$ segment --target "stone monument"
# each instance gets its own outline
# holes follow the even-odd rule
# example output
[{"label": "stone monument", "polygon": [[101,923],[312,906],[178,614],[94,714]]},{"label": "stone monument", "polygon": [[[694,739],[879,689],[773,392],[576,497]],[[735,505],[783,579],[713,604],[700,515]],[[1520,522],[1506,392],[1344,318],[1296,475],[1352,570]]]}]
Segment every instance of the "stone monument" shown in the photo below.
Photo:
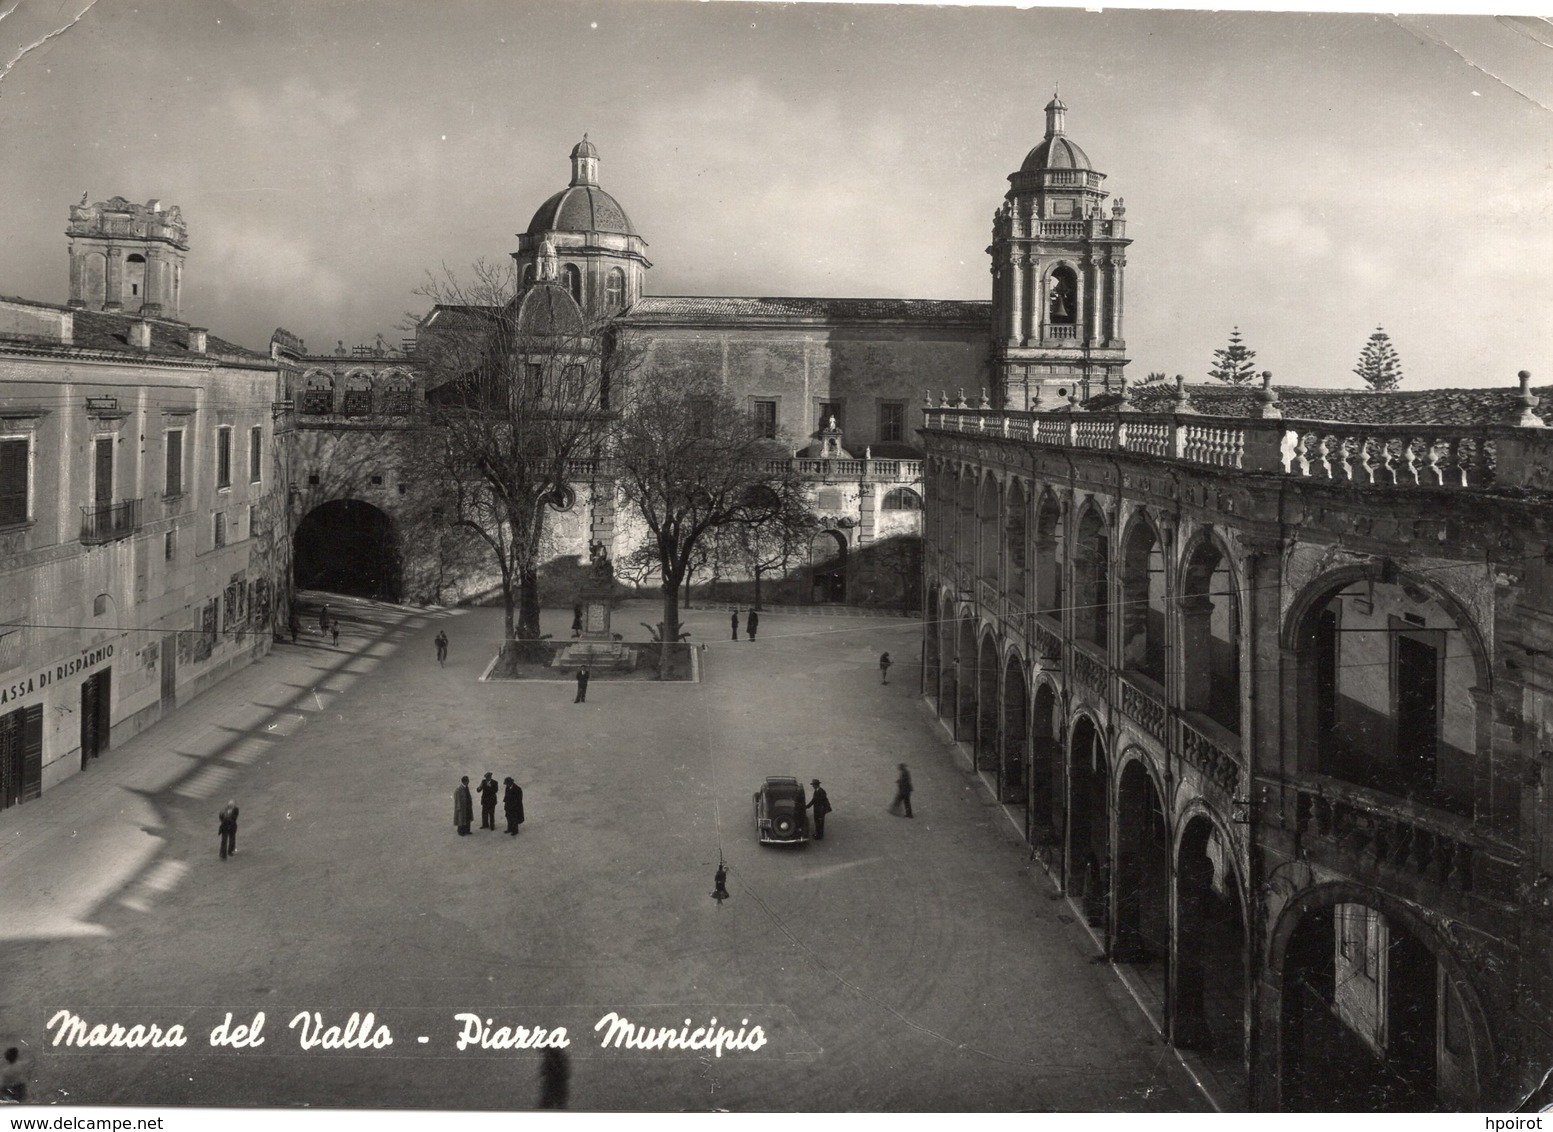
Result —
[{"label": "stone monument", "polygon": [[580,638],[557,653],[552,665],[561,668],[577,668],[586,663],[593,670],[634,668],[637,650],[617,639],[611,629],[611,622],[614,593],[614,574],[607,547],[603,542],[594,541],[589,545],[590,573],[579,594],[582,608],[582,627]]}]

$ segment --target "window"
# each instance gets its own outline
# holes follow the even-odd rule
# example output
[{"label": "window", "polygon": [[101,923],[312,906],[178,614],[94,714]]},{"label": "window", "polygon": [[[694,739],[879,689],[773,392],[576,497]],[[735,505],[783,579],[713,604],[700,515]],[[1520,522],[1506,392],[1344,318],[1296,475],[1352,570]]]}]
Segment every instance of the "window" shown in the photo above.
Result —
[{"label": "window", "polygon": [[563,270],[564,283],[573,298],[580,306],[582,302],[582,282],[580,270],[575,264],[566,264]]},{"label": "window", "polygon": [[173,498],[183,495],[182,465],[183,461],[182,448],[183,434],[182,430],[175,430],[165,433],[165,482],[164,495]]},{"label": "window", "polygon": [[883,499],[882,510],[889,510],[919,511],[923,510],[923,502],[921,496],[910,488],[900,487],[889,491]]},{"label": "window", "polygon": [[777,402],[773,400],[756,400],[752,402],[753,412],[753,425],[758,436],[770,439],[776,437],[777,417]]},{"label": "window", "polygon": [[844,425],[844,419],[842,411],[842,403],[837,402],[821,401],[818,406],[818,419],[816,427],[816,431],[822,431],[830,427],[833,419],[837,429],[842,429]]},{"label": "window", "polygon": [[881,402],[879,406],[879,423],[878,438],[879,442],[900,442],[904,440],[905,422],[905,404],[901,402]]},{"label": "window", "polygon": [[698,438],[709,438],[712,434],[712,400],[705,398],[692,398],[689,403],[692,416],[692,436]]},{"label": "window", "polygon": [[258,512],[257,505],[250,504],[248,508],[248,535],[251,539],[258,534],[258,527],[257,516]]},{"label": "window", "polygon": [[176,555],[176,531],[167,531],[164,536],[164,561],[173,561]]},{"label": "window", "polygon": [[93,449],[93,506],[99,511],[112,507],[113,485],[114,441],[113,437],[99,437],[94,440]]},{"label": "window", "polygon": [[625,278],[624,273],[619,267],[611,270],[607,278],[606,289],[606,303],[611,309],[622,307],[625,302]]},{"label": "window", "polygon": [[542,399],[544,394],[543,367],[542,363],[531,363],[526,366],[530,395],[535,401]]},{"label": "window", "polygon": [[218,489],[230,488],[232,480],[232,427],[223,426],[217,429],[216,448],[217,479],[216,484]]},{"label": "window", "polygon": [[0,526],[27,522],[30,515],[29,483],[30,440],[26,438],[0,439]]},{"label": "window", "polygon": [[214,513],[213,544],[215,548],[224,547],[227,542],[225,513]]},{"label": "window", "polygon": [[318,486],[320,482],[320,477],[316,472],[308,475],[307,481],[309,486]]},{"label": "window", "polygon": [[250,482],[257,483],[262,480],[262,426],[253,426],[250,431],[249,459],[250,467]]}]

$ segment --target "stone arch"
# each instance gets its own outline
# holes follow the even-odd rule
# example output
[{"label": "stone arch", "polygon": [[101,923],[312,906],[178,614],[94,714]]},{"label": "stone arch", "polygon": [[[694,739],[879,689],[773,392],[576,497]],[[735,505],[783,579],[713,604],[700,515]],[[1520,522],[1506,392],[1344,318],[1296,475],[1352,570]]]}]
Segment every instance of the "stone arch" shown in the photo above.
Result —
[{"label": "stone arch", "polygon": [[379,395],[382,413],[393,415],[410,415],[413,411],[413,378],[408,370],[395,368],[384,372],[381,376],[379,384]]},{"label": "stone arch", "polygon": [[1069,729],[1068,754],[1068,843],[1065,880],[1069,892],[1077,896],[1091,926],[1103,929],[1102,937],[1109,938],[1111,874],[1110,827],[1110,769],[1103,729],[1088,711],[1077,713]]},{"label": "stone arch", "polygon": [[915,491],[908,487],[897,487],[885,493],[881,505],[881,510],[912,511],[920,511],[924,509],[922,497]]},{"label": "stone arch", "polygon": [[978,770],[986,770],[997,774],[999,758],[999,679],[1001,671],[997,638],[991,629],[983,628],[979,640],[976,672],[978,709],[974,741],[975,764]]},{"label": "stone arch", "polygon": [[342,412],[348,416],[370,416],[373,410],[372,395],[374,381],[372,372],[364,368],[355,368],[346,372],[343,379],[344,393]]},{"label": "stone arch", "polygon": [[1275,1107],[1312,1111],[1339,1111],[1361,1105],[1366,1111],[1473,1110],[1493,1108],[1502,1099],[1485,1095],[1496,1054],[1483,1002],[1471,973],[1482,961],[1464,959],[1439,930],[1390,894],[1346,881],[1308,888],[1286,904],[1269,934],[1267,991],[1271,1009],[1263,1013],[1277,1026],[1265,1048],[1277,1067],[1269,1083],[1279,1094],[1268,1098]]},{"label": "stone arch", "polygon": [[[1285,619],[1284,644],[1299,767],[1416,800],[1468,817],[1477,809],[1479,771],[1492,742],[1492,669],[1479,625],[1459,600],[1432,580],[1378,562],[1347,567],[1325,573],[1302,588]],[[1512,814],[1519,808],[1517,796],[1497,800]],[[1514,794],[1519,790],[1511,780],[1503,785]]]},{"label": "stone arch", "polygon": [[957,621],[955,660],[956,669],[955,682],[956,689],[954,738],[961,741],[968,740],[974,742],[978,717],[976,667],[978,655],[974,620],[962,611]]},{"label": "stone arch", "polygon": [[998,795],[1001,801],[1024,809],[1028,804],[1028,760],[1030,725],[1029,683],[1023,658],[1017,650],[1011,650],[1005,661],[1002,693],[1003,713],[999,772]]},{"label": "stone arch", "polygon": [[951,590],[946,586],[940,593],[938,608],[938,619],[933,631],[938,656],[936,709],[939,717],[952,716],[956,699],[955,633],[956,627],[954,603]]},{"label": "stone arch", "polygon": [[1064,601],[1063,571],[1066,560],[1063,508],[1055,493],[1047,488],[1040,496],[1036,514],[1036,559],[1035,598],[1037,611],[1045,613],[1060,622],[1064,619],[1062,609]]},{"label": "stone arch", "polygon": [[1081,303],[1080,284],[1082,274],[1075,265],[1066,260],[1059,260],[1049,266],[1043,277],[1046,305],[1041,317],[1049,326],[1078,326],[1081,316]]},{"label": "stone arch", "polygon": [[1145,979],[1164,997],[1166,957],[1169,953],[1169,915],[1172,848],[1166,795],[1143,750],[1132,746],[1122,754],[1117,767],[1117,813],[1114,872],[1116,909],[1112,957],[1117,961],[1136,965]]},{"label": "stone arch", "polygon": [[1003,557],[1006,567],[1002,587],[1005,595],[1022,615],[1028,606],[1026,552],[1028,532],[1027,528],[1028,498],[1022,481],[1016,478],[1010,481],[1006,494],[1005,520],[1002,524]]},{"label": "stone arch", "polygon": [[990,472],[982,477],[977,497],[976,512],[977,545],[976,550],[977,576],[982,580],[994,586],[998,585],[1001,536],[1001,493],[996,479]]},{"label": "stone arch", "polygon": [[1176,578],[1178,595],[1175,603],[1180,626],[1177,663],[1183,678],[1184,706],[1209,718],[1234,734],[1240,734],[1242,625],[1241,579],[1229,548],[1212,528],[1206,526],[1192,537],[1182,551],[1181,566]]},{"label": "stone arch", "polygon": [[1058,717],[1061,692],[1047,674],[1038,674],[1029,715],[1031,761],[1028,836],[1033,845],[1051,846],[1057,843],[1065,826],[1066,798],[1061,729]]},{"label": "stone arch", "polygon": [[1110,534],[1105,512],[1092,497],[1079,510],[1075,527],[1073,558],[1075,588],[1073,604],[1073,635],[1106,650],[1109,621]]},{"label": "stone arch", "polygon": [[1124,669],[1147,677],[1163,687],[1165,681],[1166,629],[1168,598],[1164,544],[1159,528],[1145,509],[1139,508],[1130,518],[1121,540],[1120,565],[1121,602],[1119,612],[1122,642],[1121,664]]},{"label": "stone arch", "polygon": [[370,503],[355,498],[331,500],[314,507],[299,521],[294,538],[293,571],[297,589],[313,589],[397,601],[402,593],[402,553],[399,536],[389,515]]},{"label": "stone arch", "polygon": [[[958,483],[955,496],[956,517],[953,552],[953,562],[966,566],[968,575],[974,575],[976,546],[976,475],[971,469],[962,467],[958,472]],[[968,576],[963,585],[969,586]]]},{"label": "stone arch", "polygon": [[809,558],[812,600],[817,603],[843,602],[846,596],[845,585],[848,551],[848,541],[844,532],[830,527],[816,533],[811,537]]},{"label": "stone arch", "polygon": [[1175,847],[1176,875],[1172,978],[1170,992],[1171,1041],[1178,1047],[1199,1050],[1227,1064],[1226,1077],[1244,1075],[1250,1017],[1245,885],[1234,840],[1220,815],[1198,799],[1178,819]]},{"label": "stone arch", "polygon": [[300,411],[306,414],[323,415],[332,414],[335,410],[335,375],[328,371],[319,369],[313,369],[306,372],[303,378],[302,400]]}]

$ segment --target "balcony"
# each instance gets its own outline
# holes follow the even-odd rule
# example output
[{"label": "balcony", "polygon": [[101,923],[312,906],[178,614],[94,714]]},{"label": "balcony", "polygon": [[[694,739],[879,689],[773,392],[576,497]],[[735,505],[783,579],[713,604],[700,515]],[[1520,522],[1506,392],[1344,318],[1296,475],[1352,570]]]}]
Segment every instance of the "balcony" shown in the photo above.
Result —
[{"label": "balcony", "polygon": [[83,515],[80,542],[85,545],[98,545],[130,537],[141,528],[141,499],[135,499],[100,508],[82,508]]}]

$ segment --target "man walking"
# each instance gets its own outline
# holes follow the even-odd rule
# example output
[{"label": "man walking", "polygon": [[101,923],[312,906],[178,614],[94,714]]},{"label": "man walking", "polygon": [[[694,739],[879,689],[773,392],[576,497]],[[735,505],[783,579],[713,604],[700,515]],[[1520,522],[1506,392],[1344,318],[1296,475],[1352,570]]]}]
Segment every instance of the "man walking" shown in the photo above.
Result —
[{"label": "man walking", "polygon": [[736,607],[731,614],[731,639],[737,642],[739,627],[739,612]]},{"label": "man walking", "polygon": [[462,776],[460,785],[453,793],[455,826],[459,835],[470,835],[473,812],[473,803],[468,776]]},{"label": "man walking", "polygon": [[495,813],[500,786],[494,779],[491,772],[486,772],[477,789],[480,796],[481,810],[481,828],[495,830]]},{"label": "man walking", "polygon": [[585,703],[590,674],[588,666],[584,663],[579,669],[576,677],[577,685],[577,692],[574,703]]},{"label": "man walking", "polygon": [[755,641],[758,625],[758,613],[755,609],[751,609],[747,614],[746,623],[746,634],[749,641]]},{"label": "man walking", "polygon": [[509,835],[514,836],[518,835],[520,826],[525,819],[523,805],[523,792],[521,787],[516,784],[513,778],[509,776],[504,779],[505,791],[503,798],[503,806]]},{"label": "man walking", "polygon": [[319,614],[320,636],[324,635],[328,632],[330,623],[329,610],[329,606],[326,601],[322,606]]},{"label": "man walking", "polygon": [[332,645],[337,647],[339,642],[340,626],[337,618],[331,621],[330,629],[332,640]]},{"label": "man walking", "polygon": [[444,666],[447,654],[449,641],[445,631],[440,631],[435,639],[436,653],[436,658],[440,666]]},{"label": "man walking", "polygon": [[879,667],[881,674],[881,684],[887,684],[888,680],[887,676],[889,667],[893,663],[887,651],[881,654],[879,661]]},{"label": "man walking", "polygon": [[814,815],[814,840],[823,839],[825,818],[832,808],[829,802],[827,793],[821,785],[819,779],[814,779],[810,781],[813,788],[812,800],[808,803],[808,808],[812,808]]},{"label": "man walking", "polygon": [[232,799],[218,814],[218,827],[220,846],[220,859],[224,860],[230,855],[235,855],[235,846],[239,809]]},{"label": "man walking", "polygon": [[890,812],[897,813],[904,806],[904,817],[912,818],[911,796],[913,788],[911,778],[906,764],[902,763],[898,765],[900,771],[897,781],[897,794],[890,807]]}]

